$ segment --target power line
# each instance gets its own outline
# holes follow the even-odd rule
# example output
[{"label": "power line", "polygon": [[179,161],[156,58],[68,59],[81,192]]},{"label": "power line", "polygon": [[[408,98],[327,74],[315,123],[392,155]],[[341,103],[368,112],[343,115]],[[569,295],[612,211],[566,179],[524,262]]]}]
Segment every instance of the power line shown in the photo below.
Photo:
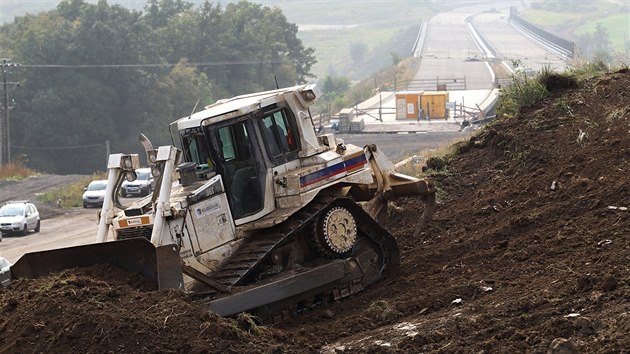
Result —
[{"label": "power line", "polygon": [[[131,68],[154,67],[164,67],[187,66],[196,66],[200,67],[207,66],[236,65],[247,65],[270,64],[277,64],[289,62],[289,60],[283,59],[276,60],[249,60],[227,61],[208,62],[186,63],[157,63],[135,64],[24,64],[20,67],[29,68]],[[306,62],[306,59],[296,60],[299,62]]]},{"label": "power line", "polygon": [[28,149],[39,150],[58,150],[75,149],[88,148],[97,147],[101,147],[105,145],[106,144],[93,144],[89,145],[85,145],[63,146],[50,146],[46,147],[38,146],[18,146],[12,145],[12,148]]}]

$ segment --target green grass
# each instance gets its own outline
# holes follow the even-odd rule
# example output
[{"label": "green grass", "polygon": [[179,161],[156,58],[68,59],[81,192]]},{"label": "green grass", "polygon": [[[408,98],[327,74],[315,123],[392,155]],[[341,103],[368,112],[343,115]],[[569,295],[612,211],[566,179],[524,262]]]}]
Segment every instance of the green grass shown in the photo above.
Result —
[{"label": "green grass", "polygon": [[363,24],[372,23],[386,19],[390,21],[400,21],[417,20],[428,11],[435,11],[437,5],[420,2],[416,2],[404,0],[393,0],[389,1],[375,0],[356,1],[332,0],[324,0],[320,1],[286,1],[282,2],[274,1],[257,1],[266,6],[278,5],[283,11],[289,21],[299,24]]},{"label": "green grass", "polygon": [[524,19],[530,23],[542,26],[560,26],[575,23],[583,20],[584,19],[588,18],[589,14],[581,13],[558,13],[540,10],[528,10],[523,16]]},{"label": "green grass", "polygon": [[579,81],[591,79],[600,76],[607,72],[611,69],[604,63],[600,61],[594,61],[569,69],[566,74],[573,76]]},{"label": "green grass", "polygon": [[497,110],[498,115],[510,118],[516,117],[521,108],[530,106],[543,99],[549,93],[541,79],[543,75],[539,73],[536,77],[532,78],[528,77],[524,72],[516,72],[512,77],[512,85],[501,89],[499,97],[499,104]]},{"label": "green grass", "polygon": [[[329,74],[346,75],[350,76],[354,79],[361,79],[369,75],[370,71],[357,70],[360,72],[352,73],[353,69],[361,66],[374,58],[385,58],[386,63],[391,64],[390,53],[379,49],[383,45],[400,40],[399,36],[409,30],[411,25],[386,23],[362,25],[352,28],[329,30],[316,30],[298,33],[305,46],[313,47],[318,61],[313,67],[313,72],[319,79]],[[369,49],[364,62],[354,63],[350,54],[350,46],[354,43],[365,43]],[[407,37],[402,40],[407,43],[409,47],[405,54],[410,56],[414,39]],[[404,48],[399,48],[391,51],[403,52]]]},{"label": "green grass", "polygon": [[575,29],[575,35],[581,35],[594,32],[598,22],[607,30],[612,48],[618,51],[625,51],[625,41],[630,41],[630,13],[626,12],[626,13],[619,14],[607,17],[597,20],[593,20]]},{"label": "green grass", "polygon": [[92,175],[72,184],[50,190],[39,195],[39,200],[44,203],[55,204],[59,201],[61,207],[65,208],[78,207],[82,206],[82,197],[84,190],[90,182],[94,180],[107,179],[106,173],[96,173]]},{"label": "green grass", "polygon": [[625,41],[630,41],[630,14],[626,8],[609,2],[585,2],[574,8],[568,7],[571,12],[565,12],[549,11],[541,9],[529,9],[521,16],[526,20],[536,25],[546,28],[553,27],[555,31],[576,36],[594,32],[596,27],[597,23],[601,23],[608,33],[612,48],[617,51],[625,51]]}]

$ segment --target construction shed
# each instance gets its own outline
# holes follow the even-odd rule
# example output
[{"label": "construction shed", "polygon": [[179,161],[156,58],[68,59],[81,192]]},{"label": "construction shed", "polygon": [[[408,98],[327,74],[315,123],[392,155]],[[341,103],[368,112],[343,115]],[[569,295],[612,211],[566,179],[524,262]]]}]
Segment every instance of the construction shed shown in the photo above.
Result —
[{"label": "construction shed", "polygon": [[420,100],[421,108],[423,109],[424,117],[428,119],[434,119],[439,118],[444,119],[448,117],[448,112],[446,108],[446,105],[449,100],[449,95],[447,91],[440,91],[436,92],[425,92],[421,95]]}]

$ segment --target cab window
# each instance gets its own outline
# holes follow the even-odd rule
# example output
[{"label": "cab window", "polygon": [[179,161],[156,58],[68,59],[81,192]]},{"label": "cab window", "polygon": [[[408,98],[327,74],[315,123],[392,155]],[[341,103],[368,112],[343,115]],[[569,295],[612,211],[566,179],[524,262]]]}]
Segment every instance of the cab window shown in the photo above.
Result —
[{"label": "cab window", "polygon": [[292,116],[290,116],[286,110],[282,109],[274,112],[266,113],[260,121],[260,126],[265,143],[266,149],[268,154],[271,159],[279,159],[295,153],[299,150],[298,141],[296,135],[296,130],[292,121]]},{"label": "cab window", "polygon": [[182,145],[185,146],[184,151],[186,155],[186,161],[195,162],[200,170],[213,170],[214,166],[210,153],[209,146],[204,134],[199,129],[191,130],[182,135]]}]

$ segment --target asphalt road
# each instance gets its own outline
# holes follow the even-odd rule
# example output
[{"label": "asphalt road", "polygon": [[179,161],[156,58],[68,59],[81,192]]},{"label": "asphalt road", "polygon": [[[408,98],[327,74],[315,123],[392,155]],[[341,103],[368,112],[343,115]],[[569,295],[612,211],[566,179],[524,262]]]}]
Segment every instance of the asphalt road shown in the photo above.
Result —
[{"label": "asphalt road", "polygon": [[[421,57],[421,63],[413,80],[440,80],[460,78],[466,78],[466,90],[493,89],[492,74],[485,62],[485,53],[477,47],[465,23],[465,18],[471,18],[477,30],[490,44],[497,52],[497,58],[507,62],[519,61],[522,69],[530,69],[537,71],[546,66],[558,71],[563,71],[566,67],[566,63],[560,58],[541,47],[509,25],[507,21],[509,14],[509,5],[519,5],[518,2],[504,2],[500,3],[489,3],[465,7],[438,14],[429,20]],[[461,90],[459,86],[448,86],[446,90]]]},{"label": "asphalt road", "polygon": [[[466,61],[470,58],[483,58],[485,54],[478,49],[469,33],[464,21],[465,18],[482,9],[475,7],[455,10],[438,14],[429,20],[419,68],[413,80],[466,78],[466,90],[493,89],[492,77],[485,63],[481,61]],[[462,89],[460,88],[450,88],[446,89]]]},{"label": "asphalt road", "polygon": [[359,146],[363,146],[369,144],[376,144],[394,163],[412,155],[424,155],[428,152],[448,145],[457,140],[468,138],[471,134],[467,132],[431,132],[433,133],[399,134],[389,134],[385,133],[373,134],[336,134],[336,137],[343,139],[347,145],[348,143]]},{"label": "asphalt road", "polygon": [[[24,253],[42,251],[51,249],[68,247],[91,243],[95,242],[98,226],[98,214],[101,208],[66,208],[66,209],[46,207],[47,208],[40,208],[40,215],[43,209],[49,215],[41,220],[41,229],[39,233],[29,232],[26,236],[10,235],[5,235],[0,243],[0,257],[4,257],[12,263],[15,263]],[[47,177],[40,177],[37,181],[48,180],[54,180],[61,176],[51,175]],[[130,204],[138,198],[124,198],[121,202],[126,205]],[[26,180],[24,183],[30,183]]]},{"label": "asphalt road", "polygon": [[61,214],[41,221],[41,231],[38,233],[30,232],[25,236],[9,235],[5,235],[0,243],[0,256],[5,258],[12,263],[16,261],[25,253],[79,245],[94,242],[96,238],[97,222],[97,213],[99,209],[86,209],[75,208],[71,209],[67,209],[65,214]]}]

